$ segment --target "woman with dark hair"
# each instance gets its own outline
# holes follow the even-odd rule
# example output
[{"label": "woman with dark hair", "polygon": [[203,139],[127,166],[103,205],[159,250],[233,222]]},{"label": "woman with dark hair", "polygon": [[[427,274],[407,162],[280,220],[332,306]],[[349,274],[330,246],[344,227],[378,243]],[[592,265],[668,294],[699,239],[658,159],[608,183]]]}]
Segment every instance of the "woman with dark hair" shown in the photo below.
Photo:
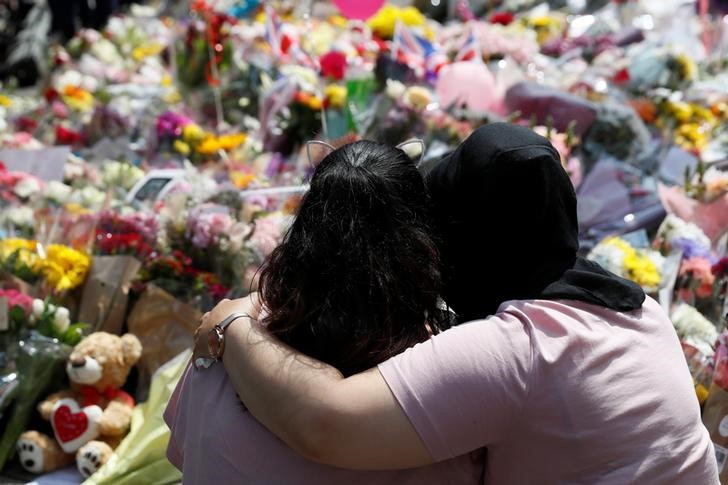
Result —
[{"label": "woman with dark hair", "polygon": [[[437,304],[441,287],[438,251],[431,234],[428,196],[421,176],[413,163],[401,149],[363,140],[332,151],[317,167],[293,225],[263,267],[259,284],[265,312],[260,317],[267,330],[287,345],[323,361],[347,376],[371,368],[449,326]],[[222,365],[214,365],[208,370],[197,370],[190,366],[178,385],[164,415],[172,433],[167,456],[182,471],[184,483],[285,483],[477,483],[484,465],[478,456],[463,456],[438,465],[399,472],[356,472],[317,464],[298,455],[250,416],[240,403]],[[211,335],[213,345],[224,336],[225,328]],[[232,327],[239,316],[233,315],[228,321]]]},{"label": "woman with dark hair", "polygon": [[[220,303],[203,321],[202,334],[231,312],[250,312],[227,331],[228,348],[222,359],[241,400],[260,422],[303,455],[322,463],[365,470],[422,466],[487,447],[486,481],[497,484],[568,483],[611,484],[718,484],[718,473],[712,443],[702,423],[693,384],[676,334],[665,312],[636,285],[578,257],[578,230],[575,192],[550,142],[522,127],[500,123],[480,127],[452,154],[440,162],[426,178],[442,243],[444,297],[463,322],[362,373],[347,377],[330,367],[283,344],[256,323],[256,297]],[[195,354],[207,355],[207,347],[197,344]]]}]

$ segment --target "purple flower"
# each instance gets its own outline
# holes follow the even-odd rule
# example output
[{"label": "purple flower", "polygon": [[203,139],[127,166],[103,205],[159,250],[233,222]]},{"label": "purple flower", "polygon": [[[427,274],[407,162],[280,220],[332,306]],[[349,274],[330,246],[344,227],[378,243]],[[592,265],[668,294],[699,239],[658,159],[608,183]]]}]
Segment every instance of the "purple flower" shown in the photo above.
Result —
[{"label": "purple flower", "polygon": [[158,138],[173,137],[179,137],[182,133],[182,128],[193,121],[189,118],[180,114],[169,111],[163,114],[158,118],[156,128]]},{"label": "purple flower", "polygon": [[688,238],[681,237],[673,239],[671,243],[674,248],[678,248],[682,250],[684,259],[701,258],[706,259],[712,263],[715,263],[716,257],[711,253],[711,248],[704,245],[697,241]]}]

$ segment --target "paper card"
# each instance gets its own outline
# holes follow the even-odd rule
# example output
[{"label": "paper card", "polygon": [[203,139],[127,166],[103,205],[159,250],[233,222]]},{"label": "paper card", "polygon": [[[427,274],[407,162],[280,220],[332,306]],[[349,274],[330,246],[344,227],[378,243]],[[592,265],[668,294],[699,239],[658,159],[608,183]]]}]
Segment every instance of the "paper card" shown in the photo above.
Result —
[{"label": "paper card", "polygon": [[32,174],[41,179],[47,181],[63,181],[64,175],[64,167],[71,150],[69,146],[55,146],[36,150],[30,150],[10,149],[0,150],[0,159],[10,171],[19,171]]},{"label": "paper card", "polygon": [[643,229],[625,234],[620,236],[634,247],[642,249],[644,248],[648,248],[650,244],[648,236],[646,230]]},{"label": "paper card", "polygon": [[658,300],[663,309],[669,314],[671,308],[674,288],[679,272],[680,264],[682,260],[682,251],[676,251],[671,253],[666,258],[662,270],[662,279],[661,286],[658,292]]},{"label": "paper card", "polygon": [[9,313],[8,302],[5,297],[0,297],[0,332],[9,330]]}]

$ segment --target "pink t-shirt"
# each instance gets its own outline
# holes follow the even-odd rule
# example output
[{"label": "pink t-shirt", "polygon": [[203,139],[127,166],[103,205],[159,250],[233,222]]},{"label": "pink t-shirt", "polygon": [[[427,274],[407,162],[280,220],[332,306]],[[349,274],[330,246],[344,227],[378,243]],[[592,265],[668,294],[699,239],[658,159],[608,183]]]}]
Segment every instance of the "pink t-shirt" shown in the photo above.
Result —
[{"label": "pink t-shirt", "polygon": [[164,414],[165,421],[172,431],[167,453],[169,460],[182,471],[184,484],[314,484],[318,485],[397,484],[425,485],[430,484],[475,484],[482,480],[485,465],[482,455],[475,454],[463,456],[426,467],[406,470],[365,472],[341,469],[312,462],[300,456],[260,424],[244,409],[221,364],[215,364],[208,369],[200,371],[189,365],[172,395]]},{"label": "pink t-shirt", "polygon": [[457,326],[381,364],[378,368],[434,458],[442,460],[488,446],[486,484],[574,483],[593,484],[719,484],[713,446],[701,421],[698,402],[681,347],[669,319],[656,302],[648,297],[641,310],[625,313],[577,302],[541,301],[514,301],[503,303],[494,317]]}]

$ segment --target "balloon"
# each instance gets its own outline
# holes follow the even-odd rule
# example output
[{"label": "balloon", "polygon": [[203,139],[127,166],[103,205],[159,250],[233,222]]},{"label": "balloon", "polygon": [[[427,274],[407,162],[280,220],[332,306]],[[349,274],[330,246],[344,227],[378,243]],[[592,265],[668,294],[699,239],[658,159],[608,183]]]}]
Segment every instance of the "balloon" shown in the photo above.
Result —
[{"label": "balloon", "polygon": [[375,14],[384,4],[384,0],[333,0],[333,2],[340,11],[342,15],[350,19],[365,20]]},{"label": "balloon", "polygon": [[469,61],[454,63],[443,67],[439,73],[436,88],[440,106],[445,108],[455,104],[460,106],[464,105],[472,111],[487,111],[496,108],[502,101],[502,95],[496,85],[495,79],[484,63]]}]

